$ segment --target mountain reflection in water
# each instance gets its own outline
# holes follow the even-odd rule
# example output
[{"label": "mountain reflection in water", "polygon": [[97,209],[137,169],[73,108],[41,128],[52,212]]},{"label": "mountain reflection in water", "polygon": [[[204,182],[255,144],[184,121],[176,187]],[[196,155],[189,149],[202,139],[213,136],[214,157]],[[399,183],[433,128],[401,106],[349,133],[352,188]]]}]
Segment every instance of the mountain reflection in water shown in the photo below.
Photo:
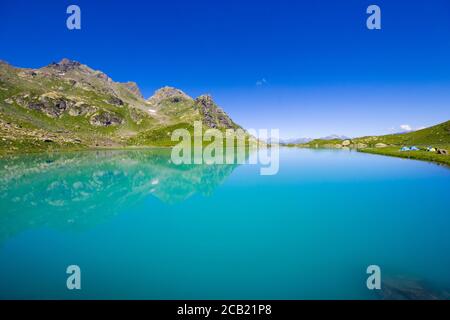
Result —
[{"label": "mountain reflection in water", "polygon": [[176,165],[171,162],[169,149],[121,151],[105,151],[27,155],[9,157],[0,159],[0,242],[28,228],[45,226],[62,229],[84,229],[107,219],[133,204],[153,196],[168,204],[180,203],[195,194],[210,195],[233,171],[238,165]]}]

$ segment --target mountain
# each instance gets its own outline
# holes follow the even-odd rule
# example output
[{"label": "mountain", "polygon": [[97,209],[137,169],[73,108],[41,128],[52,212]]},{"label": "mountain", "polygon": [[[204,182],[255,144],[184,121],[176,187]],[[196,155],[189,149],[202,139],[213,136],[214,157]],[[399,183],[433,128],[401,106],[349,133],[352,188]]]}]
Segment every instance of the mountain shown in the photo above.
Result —
[{"label": "mountain", "polygon": [[[278,143],[282,145],[286,145],[299,144],[306,143],[314,139],[305,137],[303,138],[297,138],[283,139],[279,139]],[[270,137],[268,140],[267,138],[267,143],[272,143],[272,139]]]},{"label": "mountain", "polygon": [[167,204],[180,204],[194,195],[210,196],[238,166],[237,164],[187,165],[179,166],[170,162],[171,151],[163,148],[152,148],[145,150],[100,150],[96,152],[85,152],[77,153],[65,152],[36,154],[32,157],[19,157],[8,155],[0,159],[0,193],[2,197],[2,206],[10,208],[0,213],[0,247],[8,239],[25,230],[42,226],[59,230],[70,230],[75,231],[86,230],[117,215],[126,211],[126,207],[145,199],[155,198]]},{"label": "mountain", "polygon": [[375,145],[377,143],[383,143],[389,145],[437,145],[446,145],[450,144],[450,119],[449,121],[416,131],[412,131],[405,133],[384,135],[382,136],[369,136],[352,139],[357,143],[363,143],[369,146]]},{"label": "mountain", "polygon": [[335,135],[326,136],[318,139],[323,140],[342,140],[351,139],[348,137],[343,135],[339,135],[333,134]]},{"label": "mountain", "polygon": [[135,82],[122,83],[113,81],[109,76],[76,61],[65,59],[38,69],[16,68],[0,60],[0,152],[47,150],[66,148],[80,149],[94,147],[117,147],[135,145],[174,145],[170,138],[170,132],[175,128],[191,128],[194,121],[202,121],[205,128],[216,128],[221,130],[241,128],[213,101],[212,96],[206,95],[193,99],[179,89],[167,87],[157,90],[153,96],[146,100]]}]

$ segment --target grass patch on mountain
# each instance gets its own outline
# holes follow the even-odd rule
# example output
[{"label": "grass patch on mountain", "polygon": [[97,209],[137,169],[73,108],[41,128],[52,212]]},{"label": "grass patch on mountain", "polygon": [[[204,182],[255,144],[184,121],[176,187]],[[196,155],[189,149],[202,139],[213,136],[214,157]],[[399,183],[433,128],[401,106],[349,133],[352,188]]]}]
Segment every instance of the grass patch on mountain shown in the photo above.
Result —
[{"label": "grass patch on mountain", "polygon": [[186,123],[178,123],[178,124],[160,127],[142,132],[139,133],[135,136],[130,138],[127,143],[132,146],[164,146],[168,147],[178,144],[178,141],[171,141],[172,132],[177,129],[187,129],[193,137],[194,128],[192,124]]},{"label": "grass patch on mountain", "polygon": [[389,145],[395,145],[399,146],[408,145],[408,146],[415,145],[450,145],[450,121],[449,121],[430,127],[412,132],[379,136],[371,136],[351,139],[357,143],[365,143],[369,146],[375,145],[377,143],[383,143]]}]

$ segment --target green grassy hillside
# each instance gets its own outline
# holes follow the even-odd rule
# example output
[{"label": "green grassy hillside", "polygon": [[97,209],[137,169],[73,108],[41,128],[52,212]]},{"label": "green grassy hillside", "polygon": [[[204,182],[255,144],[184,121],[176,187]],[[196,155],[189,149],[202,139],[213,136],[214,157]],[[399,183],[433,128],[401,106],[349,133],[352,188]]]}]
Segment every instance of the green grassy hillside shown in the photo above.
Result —
[{"label": "green grassy hillside", "polygon": [[421,146],[434,145],[450,145],[450,121],[448,121],[443,123],[423,129],[411,132],[399,134],[393,134],[381,136],[371,136],[352,139],[355,143],[364,143],[370,146],[375,146],[376,143],[383,143],[389,145],[394,145],[398,146],[407,145],[417,145]]},{"label": "green grassy hillside", "polygon": [[0,153],[30,152],[48,150],[74,150],[90,148],[109,148],[131,146],[165,146],[172,145],[169,133],[175,128],[185,126],[188,130],[195,121],[202,121],[205,127],[222,129],[239,128],[220,107],[215,104],[211,97],[206,95],[193,99],[178,89],[167,87],[157,90],[151,98],[145,100],[134,82],[121,83],[115,82],[104,73],[74,61],[64,59],[58,63],[54,63],[39,69],[16,68],[4,62],[0,62]]},{"label": "green grassy hillside", "polygon": [[[443,123],[430,127],[412,132],[379,136],[369,136],[344,140],[337,139],[331,140],[327,140],[319,139],[313,140],[306,144],[296,145],[301,147],[324,148],[341,148],[345,146],[351,148],[355,148],[362,152],[391,156],[413,159],[430,161],[450,165],[450,156],[426,151],[426,147],[430,146],[450,151],[450,120]],[[400,151],[401,146],[416,146],[422,150],[417,151]]]},{"label": "green grassy hillside", "polygon": [[[450,121],[448,121],[434,126],[411,132],[406,133],[394,134],[379,136],[368,136],[349,139],[350,147],[359,147],[357,145],[364,146],[360,148],[367,148],[376,147],[377,144],[384,144],[388,146],[427,146],[431,145],[437,147],[450,145]],[[307,143],[298,145],[296,146],[313,147],[342,147],[345,140],[339,139],[328,140],[320,139],[316,139]]]}]

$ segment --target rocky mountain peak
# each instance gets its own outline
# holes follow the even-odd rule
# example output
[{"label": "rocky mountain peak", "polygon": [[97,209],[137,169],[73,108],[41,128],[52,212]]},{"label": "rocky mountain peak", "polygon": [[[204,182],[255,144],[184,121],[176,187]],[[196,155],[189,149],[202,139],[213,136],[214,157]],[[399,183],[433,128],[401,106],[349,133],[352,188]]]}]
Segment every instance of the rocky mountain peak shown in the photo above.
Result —
[{"label": "rocky mountain peak", "polygon": [[231,119],[213,100],[212,96],[208,94],[204,94],[195,99],[194,107],[198,110],[202,116],[204,124],[211,128],[238,128],[239,126],[234,123]]},{"label": "rocky mountain peak", "polygon": [[67,71],[76,69],[81,66],[81,63],[65,58],[64,58],[59,62],[53,62],[48,66],[59,71],[63,72],[67,72]]},{"label": "rocky mountain peak", "polygon": [[205,94],[196,98],[196,103],[201,104],[207,107],[210,107],[214,105],[215,104],[213,100],[211,95],[207,94]]},{"label": "rocky mountain peak", "polygon": [[[220,107],[216,105],[210,95],[202,95],[195,100],[179,89],[168,86],[158,89],[150,99],[144,100],[136,82],[115,82],[104,73],[93,69],[86,65],[69,59],[63,59],[38,69],[17,68],[0,62],[0,76],[2,99],[0,103],[0,133],[7,131],[8,145],[14,146],[24,139],[37,148],[44,150],[47,146],[62,145],[104,146],[127,145],[153,145],[166,144],[165,140],[174,126],[190,124],[201,120],[206,127],[222,129],[239,127]],[[14,128],[8,124],[2,125],[2,116],[6,109],[8,113],[8,122],[11,117],[18,124]],[[111,127],[107,136],[102,131],[92,130],[97,127]],[[26,130],[20,127],[23,123],[30,127],[39,129]],[[20,114],[31,111],[30,116],[25,119]],[[43,126],[42,116],[46,117],[45,126]]]},{"label": "rocky mountain peak", "polygon": [[183,99],[192,100],[192,98],[190,97],[182,91],[172,87],[166,86],[164,87],[159,89],[155,91],[154,95],[148,99],[148,102],[153,104],[157,104],[162,101],[166,99],[170,99],[175,100],[172,102],[176,102],[179,100]]},{"label": "rocky mountain peak", "polygon": [[63,58],[59,63],[60,65],[75,66],[79,66],[82,64],[77,61],[68,59],[69,58]]},{"label": "rocky mountain peak", "polygon": [[143,98],[143,96],[136,82],[130,81],[122,84],[130,91],[134,94],[141,98]]}]

